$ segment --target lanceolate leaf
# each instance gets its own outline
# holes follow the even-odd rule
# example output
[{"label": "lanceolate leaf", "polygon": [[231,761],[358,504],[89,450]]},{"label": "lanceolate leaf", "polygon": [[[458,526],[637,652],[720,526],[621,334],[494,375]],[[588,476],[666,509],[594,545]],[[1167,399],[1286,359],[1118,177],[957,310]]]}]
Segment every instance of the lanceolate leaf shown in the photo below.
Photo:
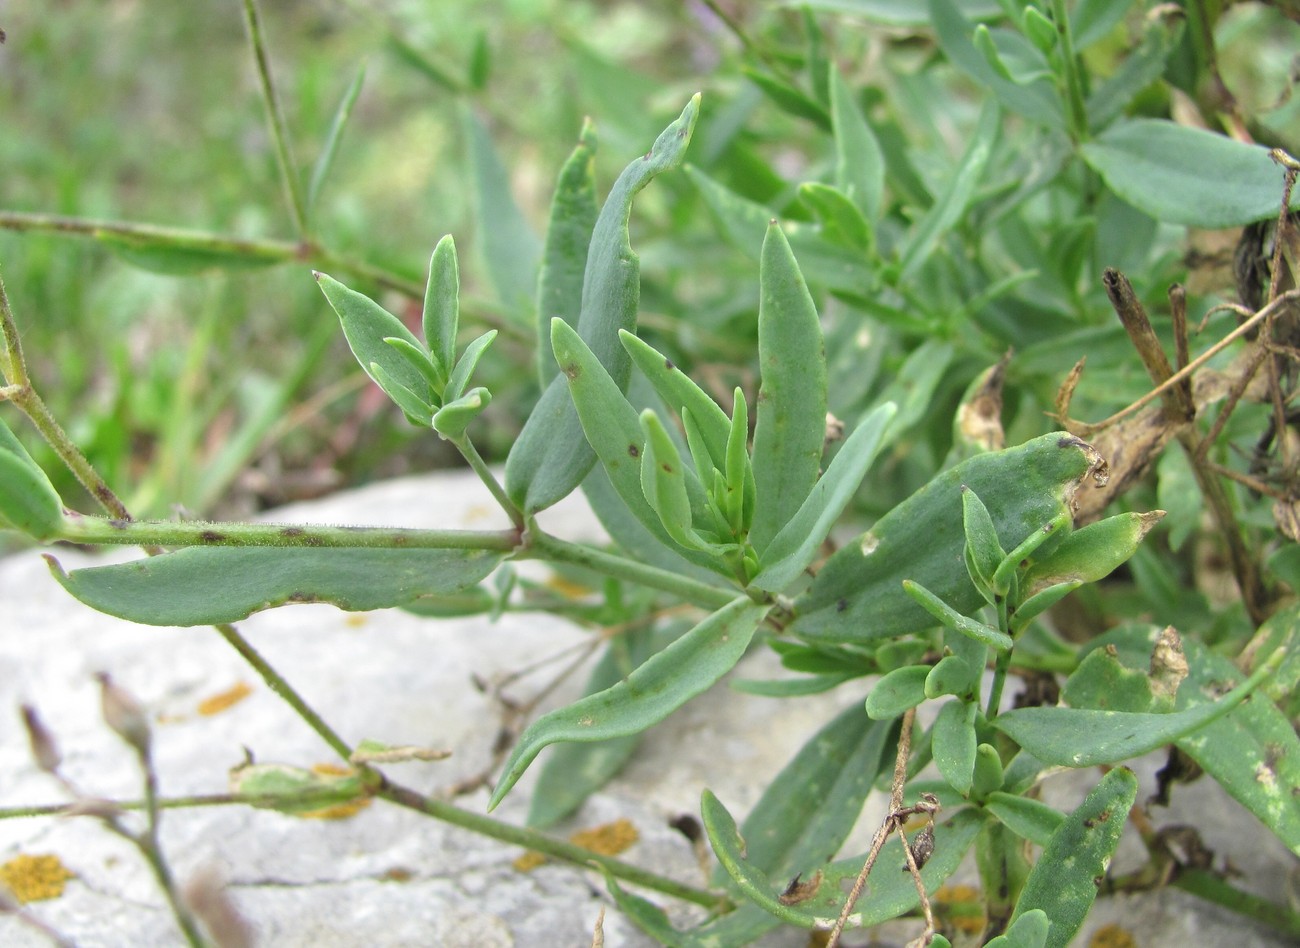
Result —
[{"label": "lanceolate leaf", "polygon": [[[634,752],[640,740],[639,734],[599,742],[558,744],[551,749],[545,759],[531,798],[527,825],[546,829],[576,810],[589,795],[601,787],[618,772]],[[611,640],[586,683],[585,694],[596,694],[613,686],[633,669],[646,661],[653,653],[657,637],[652,629],[634,629],[622,636]]]},{"label": "lanceolate leaf", "polygon": [[596,741],[635,734],[647,729],[714,684],[740,660],[768,607],[743,597],[718,610],[614,686],[543,716],[524,731],[506,764],[489,803],[489,810],[496,807],[543,748],[558,741]]},{"label": "lanceolate leaf", "polygon": [[975,730],[975,723],[978,707],[975,703],[958,700],[948,701],[941,709],[934,725],[931,739],[935,765],[951,787],[964,796],[969,796],[975,764],[977,741]]},{"label": "lanceolate leaf", "polygon": [[313,168],[306,196],[306,208],[309,215],[313,212],[321,189],[330,172],[342,135],[363,85],[365,77],[365,66],[362,65],[344,94],[334,115],[323,146]]},{"label": "lanceolate leaf", "polygon": [[[686,149],[699,111],[698,94],[686,107],[679,118],[660,134],[650,152],[629,165],[617,180],[597,220],[587,260],[577,332],[621,391],[627,387],[631,361],[617,339],[619,329],[635,330],[639,291],[639,259],[630,247],[628,226],[633,198],[654,176],[678,164]],[[506,491],[526,512],[533,513],[557,502],[575,489],[595,462],[595,453],[582,446],[581,426],[562,379],[553,379],[511,450],[506,463]]]},{"label": "lanceolate leaf", "polygon": [[444,378],[450,377],[455,362],[456,340],[459,323],[459,276],[457,256],[452,236],[446,235],[438,242],[431,257],[423,307],[422,326],[429,352]]},{"label": "lanceolate leaf", "polygon": [[895,721],[871,721],[856,702],[819,730],[771,782],[742,825],[749,862],[777,880],[801,873],[808,879],[842,845],[861,810],[866,796],[885,765],[893,763],[890,751],[897,743]]},{"label": "lanceolate leaf", "polygon": [[[625,331],[619,331],[620,340],[639,370],[645,375],[668,408],[680,414],[684,408],[688,410],[703,437],[714,466],[720,469],[724,468],[730,423],[726,414],[718,404],[665,356],[633,334]],[[703,459],[696,458],[697,465]]]},{"label": "lanceolate leaf", "polygon": [[648,501],[642,487],[641,458],[645,443],[637,413],[574,329],[562,320],[552,319],[553,348],[562,370],[557,381],[568,386],[569,404],[574,406],[580,421],[579,435],[595,449],[614,489],[628,510],[660,543],[702,565],[712,565],[712,559],[680,548],[671,540],[660,519]]},{"label": "lanceolate leaf", "polygon": [[817,481],[824,442],[827,401],[825,356],[820,324],[812,298],[784,234],[775,222],[770,223],[763,249],[760,270],[759,347],[761,381],[752,453],[757,501],[749,539],[759,554],[801,507]]},{"label": "lanceolate leaf", "polygon": [[863,418],[840,449],[824,474],[816,483],[798,511],[772,541],[762,556],[763,569],[751,582],[758,588],[778,593],[795,580],[812,561],[821,545],[858,489],[881,445],[885,431],[895,413],[894,403],[886,403]]},{"label": "lanceolate leaf", "polygon": [[1281,654],[1262,666],[1244,682],[1214,702],[1195,705],[1173,713],[1144,713],[1051,707],[1024,708],[1007,712],[993,720],[993,724],[1045,763],[1074,767],[1119,763],[1186,737],[1225,715],[1239,704],[1273,671],[1281,658]]},{"label": "lanceolate leaf", "polygon": [[412,604],[424,595],[446,595],[472,586],[491,573],[503,557],[500,553],[480,550],[270,547],[195,547],[123,564],[81,569],[66,574],[53,557],[46,557],[57,580],[77,599],[102,612],[147,625],[192,626],[235,622],[264,609],[291,603],[326,602],[352,612]]},{"label": "lanceolate leaf", "polygon": [[[1278,215],[1284,171],[1270,160],[1268,149],[1257,145],[1249,145],[1218,134],[1157,119],[1138,119],[1114,125],[1081,148],[1083,158],[1118,196],[1158,220],[1208,229],[1233,227]],[[1293,196],[1292,208],[1300,207],[1300,190]]]},{"label": "lanceolate leaf", "polygon": [[1092,906],[1097,894],[1097,879],[1103,877],[1119,841],[1127,816],[1136,798],[1137,780],[1133,772],[1125,768],[1117,768],[1107,773],[1079,807],[1069,815],[1052,836],[1028,877],[1012,918],[1012,923],[1036,910],[1042,910],[1051,923],[1045,943],[1049,948],[1064,948],[1070,944]]},{"label": "lanceolate leaf", "polygon": [[561,170],[552,202],[543,252],[537,295],[538,339],[538,367],[540,382],[544,387],[553,379],[557,370],[550,344],[550,319],[558,317],[575,326],[581,309],[584,276],[590,243],[598,212],[595,189],[594,160],[597,144],[596,132],[591,122],[585,121],[577,145]]},{"label": "lanceolate leaf", "polygon": [[964,483],[977,493],[992,517],[1003,549],[1017,547],[1024,538],[1064,511],[1078,484],[1099,459],[1092,447],[1066,433],[1049,434],[1012,449],[978,455],[940,475],[882,518],[871,530],[839,550],[822,568],[810,588],[794,602],[797,616],[792,631],[809,638],[828,641],[857,641],[891,637],[932,626],[935,620],[902,589],[904,578],[920,583],[955,610],[970,611],[983,601],[962,566],[965,541],[960,490]]},{"label": "lanceolate leaf", "polygon": [[[390,338],[401,339],[416,350],[424,351],[424,346],[405,326],[400,320],[368,297],[349,288],[325,274],[316,272],[317,283],[339,318],[350,348],[363,369],[383,388],[386,379],[396,383],[427,404],[431,403],[429,379],[385,339]],[[372,364],[381,365],[384,375],[382,379],[373,371]]]},{"label": "lanceolate leaf", "polygon": [[851,91],[842,79],[837,68],[832,65],[829,69],[829,84],[832,119],[836,150],[835,174],[837,187],[854,202],[868,222],[873,225],[879,217],[885,167],[883,156],[874,134],[861,113]]}]

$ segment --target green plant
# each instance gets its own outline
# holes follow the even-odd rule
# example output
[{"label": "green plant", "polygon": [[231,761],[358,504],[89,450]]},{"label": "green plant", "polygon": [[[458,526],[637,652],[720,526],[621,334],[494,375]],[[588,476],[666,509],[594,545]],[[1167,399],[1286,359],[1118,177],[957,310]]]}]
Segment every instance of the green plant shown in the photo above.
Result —
[{"label": "green plant", "polygon": [[[460,261],[451,238],[439,240],[430,259],[418,334],[374,300],[321,272],[315,277],[361,367],[413,425],[450,443],[485,483],[513,525],[505,531],[433,531],[135,520],[57,425],[32,386],[7,297],[1,294],[7,399],[25,413],[109,516],[74,513],[7,427],[0,427],[0,522],[39,541],[143,545],[151,559],[53,574],[77,599],[112,615],[157,625],[213,625],[358,773],[334,783],[275,764],[249,767],[233,800],[287,808],[376,797],[576,863],[593,855],[542,833],[596,787],[542,778],[527,830],[415,793],[385,777],[373,748],[350,747],[230,625],[264,607],[313,600],[357,610],[399,605],[434,615],[537,607],[577,614],[571,603],[512,597],[508,561],[538,559],[603,575],[608,584],[597,622],[624,619],[662,598],[700,610],[692,626],[664,644],[651,633],[611,643],[582,700],[536,719],[518,737],[492,794],[495,807],[546,745],[564,745],[549,770],[609,776],[635,751],[635,737],[720,680],[757,643],[773,648],[796,677],[735,685],[777,699],[881,676],[804,747],[739,826],[722,801],[705,792],[702,822],[721,867],[706,890],[600,857],[612,896],[638,925],[667,944],[745,944],[781,923],[838,933],[921,909],[924,943],[945,944],[929,895],[975,850],[991,944],[1067,945],[1089,911],[1138,789],[1123,761],[1168,746],[1191,758],[1298,854],[1300,822],[1288,792],[1300,782],[1294,687],[1297,675],[1294,537],[1297,494],[1288,438],[1293,375],[1295,161],[1285,154],[1146,114],[1218,68],[1194,4],[1190,38],[1181,13],[1122,2],[1012,6],[932,0],[924,14],[908,3],[811,3],[799,18],[805,44],[798,50],[727,21],[750,51],[748,111],[763,97],[822,137],[813,180],[785,188],[743,134],[712,144],[713,167],[685,171],[724,236],[758,264],[757,294],[728,278],[723,289],[749,302],[704,324],[721,330],[750,317],[756,387],[742,376],[726,406],[680,366],[706,364],[732,344],[725,334],[692,350],[686,318],[644,326],[643,280],[628,230],[637,194],[683,161],[702,114],[698,95],[597,202],[594,127],[586,126],[560,173],[537,266],[535,370],[542,390],[496,476],[473,441],[492,388],[474,381],[497,357],[495,328],[461,344]],[[1187,293],[1171,290],[1169,324],[1154,327],[1141,298],[1180,268],[1172,225],[1223,227],[1277,218],[1257,306],[1197,304],[1221,339],[1191,358]],[[937,64],[895,75],[894,98],[852,89],[813,10],[845,8],[933,31]],[[931,152],[924,168],[903,145],[915,116],[900,104],[973,83],[986,99],[949,110],[970,136],[956,162]],[[1220,610],[1205,609],[1185,554],[1202,503],[1212,517],[1241,600]],[[614,549],[562,542],[539,527],[534,516],[580,488],[609,532]],[[1240,896],[1225,878],[1187,865],[1149,839],[1151,870],[1110,884],[1135,889],[1158,877],[1223,903]],[[1033,790],[1046,768],[1111,767],[1076,811],[1064,814],[1036,800]],[[832,861],[875,787],[889,787],[890,809],[868,854]],[[1060,676],[1064,705],[1005,709],[1004,688],[1012,672]],[[626,882],[701,904],[712,916],[686,933]],[[265,95],[298,228],[307,218],[268,81]],[[1084,618],[1086,641],[1072,642],[1050,611],[1069,596]],[[1300,931],[1295,912],[1250,901],[1250,911],[1291,935]],[[875,523],[849,541],[829,541],[836,526],[866,511]],[[1135,40],[1090,60],[1083,52],[1125,30],[1130,16]],[[916,735],[916,708],[938,701],[935,721]],[[675,300],[669,280],[649,285],[657,307]],[[873,876],[869,897],[858,896],[879,861],[910,871]],[[1248,469],[1231,460],[1234,446],[1255,443]],[[700,225],[691,216],[674,237],[689,247]],[[1081,383],[1083,353],[1107,364]],[[1065,429],[1042,434],[1041,412],[1050,410]],[[1079,410],[1111,415],[1096,425],[1070,419]],[[194,249],[159,234],[154,250]],[[1250,124],[1227,107],[1230,129]],[[1235,362],[1212,361],[1235,344]],[[1030,866],[1024,843],[1043,847]]]}]

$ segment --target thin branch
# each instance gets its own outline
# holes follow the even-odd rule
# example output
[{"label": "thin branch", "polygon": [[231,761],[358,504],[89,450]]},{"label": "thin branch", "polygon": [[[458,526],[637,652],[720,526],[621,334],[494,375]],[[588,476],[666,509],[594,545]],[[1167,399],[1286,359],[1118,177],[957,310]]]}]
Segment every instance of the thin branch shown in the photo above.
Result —
[{"label": "thin branch", "polygon": [[276,151],[277,160],[287,201],[296,232],[301,236],[306,236],[308,232],[306,209],[301,183],[292,154],[287,127],[275,88],[255,0],[244,0],[245,22],[257,69],[262,97]]}]

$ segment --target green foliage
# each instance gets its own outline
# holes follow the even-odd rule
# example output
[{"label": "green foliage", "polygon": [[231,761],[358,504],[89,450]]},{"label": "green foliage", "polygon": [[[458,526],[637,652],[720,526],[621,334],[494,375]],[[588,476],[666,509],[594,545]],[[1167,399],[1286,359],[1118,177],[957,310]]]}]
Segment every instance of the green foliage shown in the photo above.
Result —
[{"label": "green foliage", "polygon": [[[702,98],[587,46],[585,28],[604,15],[585,4],[537,6],[562,17],[555,81],[577,96],[535,114],[517,105],[538,95],[494,51],[501,44],[482,13],[448,26],[457,42],[444,51],[377,19],[369,43],[448,100],[437,126],[464,139],[459,178],[420,156],[411,175],[432,179],[443,217],[390,232],[401,169],[358,170],[356,153],[409,155],[365,120],[364,69],[348,85],[306,79],[320,128],[290,129],[263,74],[271,140],[260,177],[280,182],[289,237],[0,213],[0,227],[87,236],[133,266],[240,281],[291,261],[315,272],[359,368],[416,431],[439,436],[483,481],[512,525],[502,532],[347,529],[135,520],[37,397],[4,298],[4,396],[35,422],[50,447],[35,461],[0,423],[0,525],[40,542],[138,543],[153,556],[131,563],[66,572],[51,558],[55,579],[95,609],[146,624],[232,623],[262,608],[328,601],[345,610],[402,606],[435,617],[544,609],[591,625],[635,630],[612,638],[592,670],[584,697],[529,723],[503,764],[489,810],[550,746],[528,817],[543,829],[568,816],[637,752],[638,736],[717,683],[753,648],[774,648],[788,675],[735,688],[780,699],[868,681],[847,708],[812,736],[740,822],[706,789],[700,806],[708,840],[720,864],[706,892],[616,863],[601,863],[614,901],[664,944],[700,946],[747,944],[778,925],[867,927],[911,911],[921,903],[899,837],[910,830],[920,885],[931,893],[974,848],[993,945],[1065,945],[1076,935],[1097,894],[1138,787],[1122,763],[1173,745],[1300,853],[1300,826],[1289,793],[1299,783],[1296,498],[1292,432],[1276,430],[1295,391],[1294,342],[1282,320],[1295,233],[1248,228],[1235,256],[1237,286],[1209,290],[1272,305],[1193,384],[1164,383],[1208,345],[1186,327],[1220,340],[1234,328],[1211,291],[1171,297],[1171,317],[1145,315],[1169,283],[1217,278],[1185,253],[1188,231],[1258,224],[1282,211],[1286,168],[1283,100],[1220,120],[1224,100],[1195,101],[1240,50],[1215,49],[1214,22],[1187,26],[1166,6],[1113,0],[1010,5],[979,0],[824,0],[746,8],[727,26],[743,41],[717,50],[719,79]],[[243,414],[197,497],[211,502],[257,448],[293,394],[328,368],[323,335],[278,328],[311,341],[284,376]],[[323,778],[290,765],[250,765],[237,778],[254,803],[291,812],[397,792],[366,765],[346,778]],[[176,391],[211,375],[237,388],[228,359],[213,373],[205,355],[231,332],[216,301],[191,339],[184,383],[166,378],[143,392],[126,362],[116,369],[120,402],[165,415]],[[866,857],[838,858],[869,795],[898,773],[865,897],[845,902]],[[85,413],[74,430],[116,482],[146,424]],[[613,539],[609,547],[562,543],[534,516],[580,488]],[[1039,803],[1030,791],[1046,768],[1112,767],[1072,814]],[[600,602],[567,600],[522,578],[504,560],[539,559],[584,571]],[[1003,689],[1017,675],[1051,676],[1064,703],[1004,709]],[[107,511],[106,517],[69,512],[44,470],[56,457]],[[197,444],[222,395],[167,422],[167,452]],[[622,883],[683,895],[710,909],[692,930]],[[1240,592],[1239,606],[1204,608],[1221,584],[1199,551],[1217,546]],[[21,297],[49,304],[59,264],[34,262]],[[549,209],[519,201],[516,177],[555,178]],[[549,837],[476,815],[472,825],[546,850]],[[284,681],[279,689],[344,758],[348,748]],[[608,190],[589,111],[601,123],[602,150],[628,162]],[[306,187],[289,139],[321,142]],[[441,231],[421,287],[406,256]],[[689,17],[669,31],[683,46],[706,42]],[[931,701],[934,723],[911,746],[914,712]],[[1129,269],[1135,300],[1117,300],[1114,266]],[[1152,851],[1150,871],[1130,878],[1180,880]],[[665,607],[691,612],[688,623],[655,620]],[[1165,631],[1124,621],[1139,616],[1176,624]],[[524,140],[544,156],[536,168],[519,155]],[[146,497],[176,484],[162,475],[147,483]],[[460,819],[426,798],[422,808],[441,819]],[[1232,903],[1231,883],[1217,879],[1216,901]],[[860,22],[907,27],[907,40]],[[130,301],[122,278],[103,292]]]}]

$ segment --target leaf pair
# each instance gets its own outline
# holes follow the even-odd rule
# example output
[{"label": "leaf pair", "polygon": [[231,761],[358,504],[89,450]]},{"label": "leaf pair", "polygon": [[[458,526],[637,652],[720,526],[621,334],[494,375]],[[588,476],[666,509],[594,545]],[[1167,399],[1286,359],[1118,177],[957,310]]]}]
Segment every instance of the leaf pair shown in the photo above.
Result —
[{"label": "leaf pair", "polygon": [[431,259],[422,315],[423,343],[398,318],[367,297],[320,273],[314,274],[325,296],[339,317],[348,343],[362,368],[399,407],[410,422],[419,427],[433,427],[444,439],[460,440],[470,422],[489,404],[492,394],[483,386],[467,390],[469,381],[482,356],[497,334],[494,329],[472,341],[457,361],[456,344],[459,322],[459,275],[454,241],[447,235],[438,242]]}]

